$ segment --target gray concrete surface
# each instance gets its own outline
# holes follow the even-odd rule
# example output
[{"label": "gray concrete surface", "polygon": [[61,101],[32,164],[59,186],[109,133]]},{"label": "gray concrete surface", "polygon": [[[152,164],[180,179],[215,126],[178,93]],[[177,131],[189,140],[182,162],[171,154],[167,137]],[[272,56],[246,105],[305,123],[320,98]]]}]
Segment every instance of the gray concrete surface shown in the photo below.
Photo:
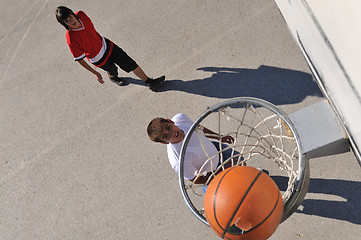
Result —
[{"label": "gray concrete surface", "polygon": [[[179,0],[120,1],[110,0],[97,1],[1,0],[0,21],[0,153],[0,238],[5,240],[44,239],[218,239],[211,229],[203,225],[186,207],[178,187],[177,176],[168,164],[164,145],[151,143],[146,134],[146,126],[153,117],[160,116],[170,117],[179,112],[184,112],[195,120],[207,107],[231,97],[244,96],[260,97],[272,102],[289,113],[319,101],[322,97],[274,2],[263,0],[218,1],[212,0],[191,1]],[[280,226],[271,239],[359,239],[361,231],[360,168],[351,151],[345,154],[320,158],[311,160],[311,184],[309,193],[299,210]],[[83,10],[91,17],[98,31],[125,49],[143,68],[150,76],[167,75],[168,82],[162,92],[153,93],[131,74],[120,73],[130,81],[129,86],[119,87],[107,80],[104,85],[99,84],[93,76],[74,62],[65,41],[65,29],[55,21],[54,11],[58,5],[65,5],[75,10]]]}]

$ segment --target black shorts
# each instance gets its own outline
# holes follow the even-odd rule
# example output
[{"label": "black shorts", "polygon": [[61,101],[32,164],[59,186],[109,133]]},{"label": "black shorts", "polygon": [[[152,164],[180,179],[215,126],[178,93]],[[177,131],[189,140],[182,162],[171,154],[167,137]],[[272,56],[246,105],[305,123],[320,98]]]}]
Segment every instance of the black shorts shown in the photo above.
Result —
[{"label": "black shorts", "polygon": [[138,67],[138,65],[130,56],[129,57],[125,51],[115,44],[113,42],[113,50],[109,58],[106,63],[102,66],[100,68],[106,71],[107,71],[108,75],[113,76],[117,76],[118,74],[117,68],[116,64],[117,65],[123,70],[128,73],[134,70]]}]

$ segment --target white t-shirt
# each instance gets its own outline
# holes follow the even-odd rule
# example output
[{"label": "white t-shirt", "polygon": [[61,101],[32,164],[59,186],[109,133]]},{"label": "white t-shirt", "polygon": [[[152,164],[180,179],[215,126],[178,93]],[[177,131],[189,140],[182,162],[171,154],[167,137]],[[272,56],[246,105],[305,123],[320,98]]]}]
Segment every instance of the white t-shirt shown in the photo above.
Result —
[{"label": "white t-shirt", "polygon": [[[193,133],[188,144],[184,161],[184,177],[189,180],[193,179],[200,170],[204,173],[205,172],[209,172],[216,169],[219,161],[218,151],[214,145],[209,139],[204,136],[202,131],[200,129],[201,134]],[[182,145],[184,141],[174,144],[171,143],[167,144],[167,152],[169,161],[173,169],[177,172],[179,172],[180,166],[180,157]],[[193,123],[185,114],[179,113],[171,119],[177,127],[184,131],[185,135],[186,135]],[[201,168],[208,158],[207,155],[210,157],[216,156],[212,160],[207,163],[201,170]],[[201,144],[199,138],[203,144],[203,145],[207,152],[205,152]]]}]

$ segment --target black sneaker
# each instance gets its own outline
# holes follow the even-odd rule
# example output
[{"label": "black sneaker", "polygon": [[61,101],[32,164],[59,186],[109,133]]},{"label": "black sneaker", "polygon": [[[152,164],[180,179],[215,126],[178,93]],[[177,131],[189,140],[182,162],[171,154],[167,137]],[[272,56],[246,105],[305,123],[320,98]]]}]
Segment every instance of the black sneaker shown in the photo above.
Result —
[{"label": "black sneaker", "polygon": [[124,86],[126,84],[126,80],[118,77],[114,77],[116,78],[110,78],[111,81],[120,86]]},{"label": "black sneaker", "polygon": [[154,79],[149,78],[146,83],[147,83],[147,84],[152,91],[154,91],[158,89],[164,82],[165,80],[165,76],[161,76],[161,77]]}]

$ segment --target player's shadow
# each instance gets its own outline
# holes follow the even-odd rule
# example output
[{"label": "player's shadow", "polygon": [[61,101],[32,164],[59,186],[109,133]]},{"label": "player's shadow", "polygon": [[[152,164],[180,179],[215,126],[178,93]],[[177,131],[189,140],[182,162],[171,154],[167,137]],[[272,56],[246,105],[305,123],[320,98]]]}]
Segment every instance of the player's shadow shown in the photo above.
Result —
[{"label": "player's shadow", "polygon": [[[309,190],[304,201],[303,201],[301,205],[296,212],[309,215],[314,215],[329,218],[347,221],[352,223],[361,225],[361,217],[360,213],[361,207],[361,182],[353,181],[330,179],[311,178]],[[287,186],[288,177],[271,176],[273,179],[281,189]]]},{"label": "player's shadow", "polygon": [[208,67],[198,68],[197,70],[214,73],[210,77],[203,79],[199,79],[186,81],[178,80],[170,80],[164,85],[160,91],[181,91],[189,93],[218,98],[231,98],[244,96],[261,98],[277,105],[286,104],[291,104],[301,102],[306,96],[314,96],[323,97],[317,85],[313,80],[312,75],[304,72],[263,65],[256,69],[238,68],[216,67]]}]

